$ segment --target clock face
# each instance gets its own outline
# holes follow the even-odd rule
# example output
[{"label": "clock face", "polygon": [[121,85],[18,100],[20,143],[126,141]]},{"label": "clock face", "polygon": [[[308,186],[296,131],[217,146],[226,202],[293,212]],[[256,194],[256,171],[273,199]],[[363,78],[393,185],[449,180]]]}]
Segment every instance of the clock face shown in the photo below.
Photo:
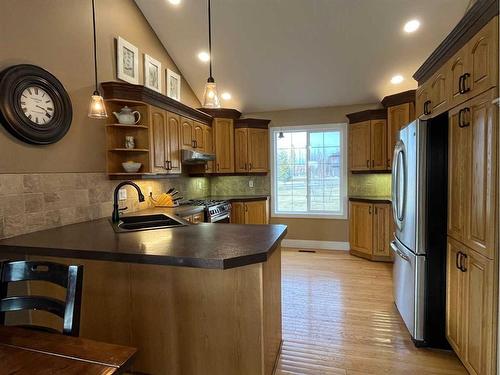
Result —
[{"label": "clock face", "polygon": [[50,123],[50,122],[54,116],[54,102],[52,98],[45,90],[38,86],[28,86],[22,93],[20,99],[20,106],[25,116],[34,123],[40,125],[44,125]]}]

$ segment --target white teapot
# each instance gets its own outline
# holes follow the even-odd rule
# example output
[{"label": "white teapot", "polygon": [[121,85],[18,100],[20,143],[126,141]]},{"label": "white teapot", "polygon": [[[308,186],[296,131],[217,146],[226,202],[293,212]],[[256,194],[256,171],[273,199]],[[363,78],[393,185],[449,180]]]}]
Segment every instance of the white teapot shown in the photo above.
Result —
[{"label": "white teapot", "polygon": [[[141,117],[140,112],[138,111],[133,111],[128,107],[126,106],[121,109],[119,113],[115,112],[113,112],[119,123],[122,124],[131,125],[136,124],[140,121]],[[136,120],[136,116],[137,114],[137,118]]]}]

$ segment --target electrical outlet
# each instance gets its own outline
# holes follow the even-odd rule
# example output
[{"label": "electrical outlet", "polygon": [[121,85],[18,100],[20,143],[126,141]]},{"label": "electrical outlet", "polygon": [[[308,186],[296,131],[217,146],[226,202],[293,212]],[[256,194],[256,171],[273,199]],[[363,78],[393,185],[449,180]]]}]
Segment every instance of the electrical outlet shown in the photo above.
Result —
[{"label": "electrical outlet", "polygon": [[253,180],[249,180],[248,185],[250,188],[254,188],[254,181]]},{"label": "electrical outlet", "polygon": [[119,192],[118,196],[119,200],[124,201],[122,200],[127,200],[127,190],[125,188],[121,188],[119,191]]}]

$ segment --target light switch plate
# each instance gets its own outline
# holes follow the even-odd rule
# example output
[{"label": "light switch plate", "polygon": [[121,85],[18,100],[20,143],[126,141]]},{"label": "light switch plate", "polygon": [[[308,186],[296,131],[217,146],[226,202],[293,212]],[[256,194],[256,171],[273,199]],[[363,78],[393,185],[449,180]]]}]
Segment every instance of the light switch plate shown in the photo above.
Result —
[{"label": "light switch plate", "polygon": [[119,200],[126,200],[127,198],[127,192],[125,188],[121,188],[119,191],[118,198],[119,196]]},{"label": "light switch plate", "polygon": [[250,188],[253,188],[254,186],[254,181],[253,180],[249,180],[248,184]]}]

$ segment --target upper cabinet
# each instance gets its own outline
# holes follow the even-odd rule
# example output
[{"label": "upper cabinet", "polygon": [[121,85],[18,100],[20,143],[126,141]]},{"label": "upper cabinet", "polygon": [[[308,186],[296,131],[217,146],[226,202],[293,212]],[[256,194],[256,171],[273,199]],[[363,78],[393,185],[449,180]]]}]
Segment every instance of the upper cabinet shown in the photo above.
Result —
[{"label": "upper cabinet", "polygon": [[180,138],[180,116],[155,107],[151,107],[151,121],[152,131],[151,133],[153,148],[152,166],[151,170],[155,173],[160,174],[165,173],[176,174],[181,173]]},{"label": "upper cabinet", "polygon": [[386,122],[387,113],[384,108],[379,110],[369,110],[346,115],[350,119],[349,132],[349,167],[350,171],[357,172],[388,170],[387,163],[387,120]]},{"label": "upper cabinet", "polygon": [[408,91],[388,96],[387,96],[382,100],[382,104],[387,108],[387,162],[386,166],[388,170],[392,168],[392,161],[394,149],[398,139],[399,139],[399,130],[407,125],[415,119],[415,100],[416,94],[415,90],[410,90]]},{"label": "upper cabinet", "polygon": [[197,121],[192,120],[187,118],[181,117],[181,132],[182,148],[187,149],[195,149],[201,151],[205,151],[205,139],[204,134],[205,128],[208,128],[208,126]]},{"label": "upper cabinet", "polygon": [[214,148],[216,157],[215,164],[215,173],[221,173],[226,174],[235,172],[234,163],[234,124],[233,119],[223,118],[215,118],[213,124]]},{"label": "upper cabinet", "polygon": [[267,173],[269,170],[269,133],[268,126],[269,120],[253,119],[241,119],[236,121],[235,138],[235,172],[242,173]]}]

